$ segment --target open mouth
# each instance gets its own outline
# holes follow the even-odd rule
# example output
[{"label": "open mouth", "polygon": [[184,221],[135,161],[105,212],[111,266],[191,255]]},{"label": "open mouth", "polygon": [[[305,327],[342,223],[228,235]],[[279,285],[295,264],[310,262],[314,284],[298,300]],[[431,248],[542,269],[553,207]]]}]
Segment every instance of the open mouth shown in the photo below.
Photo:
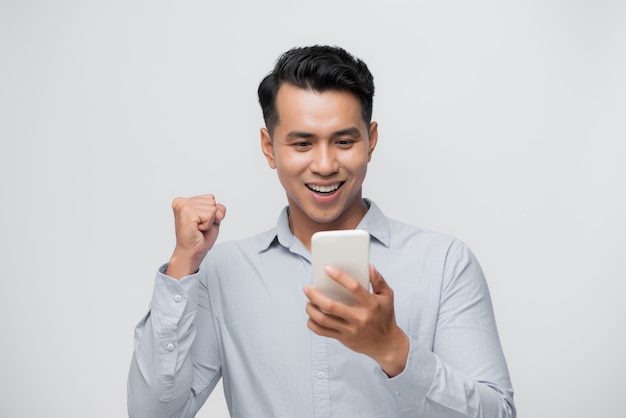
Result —
[{"label": "open mouth", "polygon": [[344,183],[345,182],[341,182],[326,186],[325,186],[313,184],[306,184],[307,188],[316,193],[323,195],[328,195],[333,193],[341,187]]}]

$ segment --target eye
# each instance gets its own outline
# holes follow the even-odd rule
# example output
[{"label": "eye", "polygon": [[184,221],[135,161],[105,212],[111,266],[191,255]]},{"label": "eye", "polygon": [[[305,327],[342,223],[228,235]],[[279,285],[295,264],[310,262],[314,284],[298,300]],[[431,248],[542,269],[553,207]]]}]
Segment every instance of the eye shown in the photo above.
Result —
[{"label": "eye", "polygon": [[291,145],[297,150],[304,150],[308,149],[311,145],[311,142],[301,141],[300,142],[296,142]]},{"label": "eye", "polygon": [[337,140],[336,143],[339,147],[344,148],[348,148],[353,145],[355,141],[354,140],[346,139],[340,139],[342,140]]}]

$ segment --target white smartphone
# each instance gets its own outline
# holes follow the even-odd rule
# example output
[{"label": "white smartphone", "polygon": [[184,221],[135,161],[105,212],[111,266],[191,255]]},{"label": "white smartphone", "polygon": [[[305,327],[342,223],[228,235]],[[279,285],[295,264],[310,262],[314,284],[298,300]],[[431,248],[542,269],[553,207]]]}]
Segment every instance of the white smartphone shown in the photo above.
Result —
[{"label": "white smartphone", "polygon": [[365,288],[369,290],[370,285],[369,274],[369,257],[370,237],[368,232],[364,230],[336,230],[332,231],[319,231],[314,234],[311,241],[312,263],[312,286],[331,298],[349,305],[354,304],[354,298],[348,290],[326,275],[324,271],[326,266],[333,266],[354,278]]}]

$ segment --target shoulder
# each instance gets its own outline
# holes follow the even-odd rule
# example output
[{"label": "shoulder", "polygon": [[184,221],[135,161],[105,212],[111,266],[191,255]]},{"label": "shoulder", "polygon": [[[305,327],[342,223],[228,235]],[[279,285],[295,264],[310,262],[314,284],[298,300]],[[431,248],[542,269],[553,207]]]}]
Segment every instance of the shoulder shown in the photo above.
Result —
[{"label": "shoulder", "polygon": [[420,273],[420,277],[432,279],[441,292],[447,293],[456,291],[461,288],[475,295],[487,293],[487,288],[484,273],[476,256],[464,241],[450,234],[419,227],[395,220],[389,219],[391,243],[388,253],[397,264],[403,260],[416,271]]},{"label": "shoulder", "polygon": [[472,271],[482,276],[480,265],[474,254],[464,240],[450,234],[413,225],[393,219],[388,219],[389,227],[389,245],[384,251],[387,256],[398,262],[402,261],[411,264],[415,264],[418,269],[428,271],[434,275],[443,279],[459,276],[464,270]]},{"label": "shoulder", "polygon": [[450,234],[421,227],[397,220],[389,218],[387,218],[390,235],[390,245],[396,248],[406,246],[417,246],[421,248],[431,248],[446,252],[453,251],[460,247],[465,246],[464,242],[458,238]]},{"label": "shoulder", "polygon": [[370,208],[362,224],[363,228],[369,231],[370,235],[386,248],[393,251],[401,250],[420,251],[426,248],[431,250],[444,251],[460,243],[458,239],[448,234],[424,228],[411,224],[386,216],[380,208],[372,200],[366,200]]},{"label": "shoulder", "polygon": [[272,228],[260,233],[243,239],[231,240],[216,243],[216,244],[209,252],[209,254],[213,254],[213,259],[215,255],[225,256],[223,255],[233,255],[240,254],[245,255],[258,254],[263,252],[271,246],[277,235],[276,232],[276,228]]}]

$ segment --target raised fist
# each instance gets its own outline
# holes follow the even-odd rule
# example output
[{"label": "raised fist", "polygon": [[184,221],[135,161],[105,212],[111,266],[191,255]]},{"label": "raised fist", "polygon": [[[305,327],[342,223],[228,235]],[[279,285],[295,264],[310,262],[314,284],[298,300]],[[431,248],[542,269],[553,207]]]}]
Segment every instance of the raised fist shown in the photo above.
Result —
[{"label": "raised fist", "polygon": [[216,202],[214,195],[209,194],[186,198],[175,198],[172,203],[175,220],[176,246],[167,270],[167,275],[177,279],[196,272],[201,262],[215,242],[218,236],[220,223],[225,216],[226,210],[225,206]]}]

